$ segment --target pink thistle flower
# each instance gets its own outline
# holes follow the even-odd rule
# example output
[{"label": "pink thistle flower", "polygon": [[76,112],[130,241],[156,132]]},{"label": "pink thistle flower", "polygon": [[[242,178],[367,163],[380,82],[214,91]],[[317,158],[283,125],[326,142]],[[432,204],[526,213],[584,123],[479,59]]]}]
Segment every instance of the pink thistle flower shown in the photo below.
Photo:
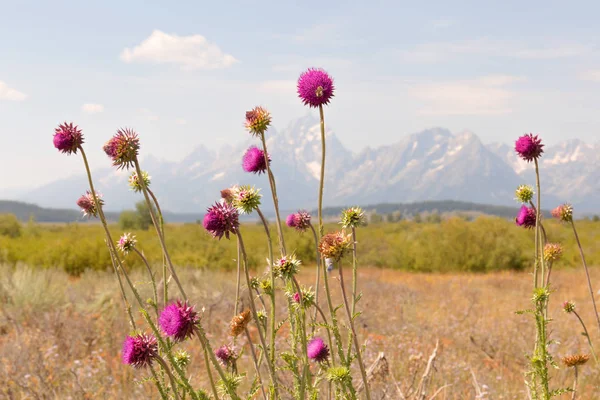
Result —
[{"label": "pink thistle flower", "polygon": [[298,212],[288,215],[286,222],[287,226],[295,228],[298,232],[304,232],[311,227],[311,215],[307,211],[303,210],[299,210]]},{"label": "pink thistle flower", "polygon": [[520,157],[524,160],[530,162],[534,160],[539,158],[543,152],[543,145],[537,135],[534,135],[530,133],[519,137],[515,144],[515,150]]},{"label": "pink thistle flower", "polygon": [[289,227],[295,228],[296,226],[296,214],[294,213],[290,214],[289,214],[286,219],[286,225]]},{"label": "pink thistle flower", "polygon": [[124,233],[119,239],[117,242],[117,248],[126,255],[135,248],[135,247],[137,243],[136,236],[130,233]]},{"label": "pink thistle flower", "polygon": [[66,123],[59,125],[59,127],[55,129],[55,133],[53,137],[53,144],[60,152],[70,154],[76,154],[78,149],[80,145],[84,142],[82,132],[78,127],[73,125],[73,123]]},{"label": "pink thistle flower", "polygon": [[324,342],[320,337],[315,337],[308,343],[307,348],[307,354],[309,358],[317,362],[324,362],[328,360],[330,354],[328,346]]},{"label": "pink thistle flower", "polygon": [[571,301],[565,301],[562,306],[564,312],[565,311],[567,313],[572,313],[575,309],[576,308],[575,303],[574,303]]},{"label": "pink thistle flower", "polygon": [[[256,173],[260,174],[266,172],[267,166],[265,162],[264,153],[263,151],[252,145],[246,152],[243,157],[242,164],[244,171],[249,172]],[[268,156],[269,165],[271,161],[270,156]]]},{"label": "pink thistle flower", "polygon": [[518,215],[515,219],[515,223],[519,226],[522,226],[528,229],[534,228],[536,225],[536,211],[532,207],[528,207],[524,205],[520,208]]},{"label": "pink thistle flower", "polygon": [[131,129],[126,128],[124,129],[119,129],[115,135],[103,146],[103,149],[113,162],[113,166],[115,166],[119,169],[133,167],[140,148],[139,139],[138,135]]},{"label": "pink thistle flower", "polygon": [[245,126],[248,131],[255,136],[265,135],[264,134],[271,122],[271,117],[269,112],[265,108],[261,107],[254,107],[251,111],[247,111],[245,116],[246,116]]},{"label": "pink thistle flower", "polygon": [[564,222],[571,222],[573,219],[573,207],[569,204],[562,204],[551,211],[552,216]]},{"label": "pink thistle flower", "polygon": [[135,336],[127,336],[127,337],[123,344],[122,357],[123,363],[131,365],[136,368],[142,368],[151,365],[154,357],[158,356],[158,348],[157,339],[152,335],[144,334],[140,334]]},{"label": "pink thistle flower", "polygon": [[215,350],[215,355],[222,364],[227,367],[232,366],[235,362],[237,358],[237,355],[233,348],[227,345],[224,345]]},{"label": "pink thistle flower", "polygon": [[239,226],[239,213],[237,209],[230,204],[225,202],[217,202],[213,207],[208,208],[203,220],[203,226],[212,236],[221,239],[224,234],[226,238],[229,239],[229,234],[235,234]]},{"label": "pink thistle flower", "polygon": [[187,302],[181,302],[180,300],[165,307],[161,313],[159,319],[159,324],[163,332],[170,337],[177,341],[182,341],[189,337],[193,336],[194,332],[194,327],[199,321],[198,313],[194,310],[194,306],[190,306]]},{"label": "pink thistle flower", "polygon": [[299,292],[295,292],[297,293],[294,293],[293,298],[294,302],[299,303],[300,303],[301,299],[301,296]]},{"label": "pink thistle flower", "polygon": [[[92,217],[98,217],[99,210],[98,209],[93,195],[90,191],[86,191],[86,193],[79,198],[76,203],[81,209],[84,216],[91,218]],[[101,198],[102,194],[98,193],[97,192],[96,197],[99,205],[101,206],[105,203]]]},{"label": "pink thistle flower", "polygon": [[297,87],[298,94],[304,105],[308,105],[310,107],[317,107],[328,104],[330,100],[334,95],[334,86],[332,78],[322,69],[310,68],[301,74],[298,80]]}]

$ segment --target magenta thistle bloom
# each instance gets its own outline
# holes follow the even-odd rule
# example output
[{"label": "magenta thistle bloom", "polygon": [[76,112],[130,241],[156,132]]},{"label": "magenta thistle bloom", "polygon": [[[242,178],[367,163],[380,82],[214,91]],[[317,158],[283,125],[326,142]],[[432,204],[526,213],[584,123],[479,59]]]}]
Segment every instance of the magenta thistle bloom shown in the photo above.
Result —
[{"label": "magenta thistle bloom", "polygon": [[518,226],[522,226],[528,229],[534,228],[536,225],[536,212],[534,208],[523,205],[520,209],[515,221]]},{"label": "magenta thistle bloom", "polygon": [[551,211],[552,216],[564,222],[571,222],[573,219],[573,208],[570,204],[566,203],[557,207]]},{"label": "magenta thistle bloom", "polygon": [[[82,211],[84,216],[90,217],[98,217],[99,211],[94,200],[94,196],[90,191],[86,191],[86,194],[82,195],[77,201],[76,204],[80,207]],[[97,193],[96,197],[97,197],[98,203],[101,207],[105,202],[101,199],[101,194]]]},{"label": "magenta thistle bloom", "polygon": [[[247,172],[258,173],[259,175],[267,170],[267,166],[265,162],[264,153],[263,151],[252,145],[246,152],[243,157],[242,164],[243,169]],[[271,160],[269,156],[267,156],[270,165]]]},{"label": "magenta thistle bloom", "polygon": [[299,303],[300,303],[301,299],[301,296],[299,292],[295,292],[297,293],[294,293],[293,298],[294,302]]},{"label": "magenta thistle bloom", "polygon": [[140,147],[138,135],[131,129],[126,128],[124,129],[119,129],[115,135],[103,146],[103,149],[113,162],[113,166],[117,166],[119,169],[133,167]]},{"label": "magenta thistle bloom", "polygon": [[519,137],[515,144],[515,150],[520,157],[524,160],[530,162],[540,157],[543,152],[543,145],[537,135],[534,135],[530,133]]},{"label": "magenta thistle bloom", "polygon": [[189,306],[187,302],[181,302],[180,300],[165,307],[161,313],[159,319],[159,324],[163,332],[177,341],[182,341],[194,334],[194,326],[199,322],[199,317],[193,306]]},{"label": "magenta thistle bloom", "polygon": [[75,154],[80,145],[84,142],[82,132],[78,127],[73,125],[73,123],[66,123],[59,125],[59,127],[55,129],[55,133],[53,137],[53,144],[60,152],[70,154]]},{"label": "magenta thistle bloom", "polygon": [[271,122],[271,117],[269,112],[265,108],[261,107],[254,107],[251,111],[247,111],[245,116],[246,116],[245,126],[248,131],[252,134],[256,136],[263,135],[266,131]]},{"label": "magenta thistle bloom", "polygon": [[289,215],[288,215],[286,219],[286,225],[289,227],[295,228],[296,226],[296,214],[294,213]]},{"label": "magenta thistle bloom", "polygon": [[309,358],[315,361],[320,362],[325,362],[329,357],[329,349],[322,339],[319,337],[315,337],[308,343],[307,348],[307,354]]},{"label": "magenta thistle bloom", "polygon": [[122,357],[123,363],[131,365],[136,368],[142,368],[151,365],[154,357],[158,356],[158,348],[157,339],[152,335],[140,334],[135,336],[127,336],[127,337],[123,344]]},{"label": "magenta thistle bloom", "polygon": [[334,96],[334,86],[332,78],[322,69],[310,68],[301,74],[298,80],[297,87],[298,94],[304,104],[315,108],[323,105],[327,105],[332,97]]},{"label": "magenta thistle bloom", "polygon": [[311,216],[306,210],[301,210],[296,213],[291,214],[286,218],[286,223],[288,227],[292,227],[301,232],[306,231],[311,225]]},{"label": "magenta thistle bloom", "polygon": [[203,225],[205,229],[215,237],[221,239],[224,234],[226,238],[229,239],[229,234],[235,234],[239,226],[239,213],[237,209],[230,204],[225,202],[217,202],[214,206],[208,208],[203,220]]}]

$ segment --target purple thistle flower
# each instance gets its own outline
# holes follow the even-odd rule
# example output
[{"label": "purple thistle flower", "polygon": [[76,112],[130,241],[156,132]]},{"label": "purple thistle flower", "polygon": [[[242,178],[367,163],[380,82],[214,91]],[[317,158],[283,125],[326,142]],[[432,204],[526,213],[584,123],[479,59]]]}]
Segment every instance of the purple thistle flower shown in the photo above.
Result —
[{"label": "purple thistle flower", "polygon": [[220,362],[225,366],[229,366],[233,364],[235,361],[237,357],[236,353],[235,353],[234,349],[227,345],[224,345],[215,350],[215,355]]},{"label": "purple thistle flower", "polygon": [[300,303],[301,297],[300,293],[299,292],[295,292],[297,293],[294,293],[293,298],[294,302],[299,303]]},{"label": "purple thistle flower", "polygon": [[301,74],[298,80],[297,87],[298,96],[302,99],[303,104],[312,107],[317,107],[328,104],[330,100],[334,95],[334,86],[332,78],[322,69],[310,68]]},{"label": "purple thistle flower", "polygon": [[60,152],[70,154],[75,154],[79,146],[84,142],[82,132],[78,127],[73,125],[73,123],[66,123],[59,125],[59,127],[55,129],[55,133],[53,137],[53,144]]},{"label": "purple thistle flower", "polygon": [[518,226],[522,226],[528,229],[534,228],[536,225],[536,212],[534,208],[523,205],[520,209],[515,221]]},{"label": "purple thistle flower", "polygon": [[530,133],[519,137],[515,144],[515,150],[518,155],[524,160],[530,162],[540,157],[543,152],[543,145],[537,135],[534,135]]},{"label": "purple thistle flower", "polygon": [[288,215],[286,219],[286,224],[288,227],[295,228],[296,226],[296,214],[294,213],[289,215]]},{"label": "purple thistle flower", "polygon": [[[76,203],[81,209],[84,216],[90,217],[98,217],[99,211],[94,200],[94,196],[90,191],[86,191],[86,193],[79,198]],[[99,204],[101,207],[104,203],[101,198],[102,194],[98,193],[96,195]]]},{"label": "purple thistle flower", "polygon": [[[252,145],[245,153],[243,157],[242,164],[244,171],[249,172],[256,173],[260,174],[266,172],[267,168],[264,157],[264,152],[256,147]],[[270,156],[268,156],[269,165],[271,161]]]},{"label": "purple thistle flower", "polygon": [[299,210],[298,212],[288,215],[286,222],[287,226],[295,228],[298,232],[305,232],[311,225],[311,215],[307,211],[303,210]]},{"label": "purple thistle flower", "polygon": [[123,129],[119,129],[115,135],[108,141],[104,144],[103,149],[113,162],[113,166],[119,167],[117,169],[133,167],[140,147],[138,134],[130,129],[127,128]]},{"label": "purple thistle flower", "polygon": [[180,300],[165,307],[161,313],[159,319],[159,324],[163,332],[177,341],[182,341],[194,334],[194,326],[199,320],[198,313],[186,302],[181,302]]},{"label": "purple thistle flower", "polygon": [[214,206],[208,208],[203,220],[203,225],[205,229],[215,237],[221,239],[224,234],[226,238],[229,239],[229,234],[235,234],[239,226],[239,213],[237,209],[230,204],[225,202],[217,202]]},{"label": "purple thistle flower", "polygon": [[131,365],[136,368],[142,368],[151,365],[154,357],[158,356],[158,348],[157,339],[152,335],[144,334],[140,334],[135,336],[127,336],[127,337],[123,344],[122,357],[123,363]]},{"label": "purple thistle flower", "polygon": [[319,337],[315,337],[308,343],[307,348],[307,354],[309,358],[317,362],[325,362],[329,357],[329,349],[322,339]]}]

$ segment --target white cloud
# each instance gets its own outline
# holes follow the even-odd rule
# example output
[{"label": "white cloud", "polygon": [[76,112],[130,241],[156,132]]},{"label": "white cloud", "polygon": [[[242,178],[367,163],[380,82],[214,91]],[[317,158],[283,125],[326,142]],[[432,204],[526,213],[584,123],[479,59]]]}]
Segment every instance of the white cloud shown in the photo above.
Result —
[{"label": "white cloud", "polygon": [[268,93],[285,94],[290,94],[295,95],[297,82],[294,80],[271,80],[269,81],[265,81],[260,83],[258,87],[259,91]]},{"label": "white cloud", "polygon": [[4,82],[0,81],[0,100],[17,101],[21,101],[25,100],[28,96],[25,94],[15,89],[8,87]]},{"label": "white cloud", "polygon": [[179,36],[174,34],[168,34],[158,30],[154,30],[151,35],[138,45],[132,48],[125,48],[120,55],[121,60],[127,63],[140,62],[163,63],[174,64],[178,65],[184,70],[209,69],[216,69],[229,67],[238,62],[232,55],[223,53],[217,45],[210,42],[202,35]]},{"label": "white cloud", "polygon": [[596,82],[600,82],[600,69],[595,69],[597,70],[589,70],[584,72],[580,74],[579,78],[582,80]]},{"label": "white cloud", "polygon": [[422,115],[492,115],[507,114],[512,112],[510,105],[515,93],[506,86],[524,80],[524,78],[501,75],[492,75],[471,80],[418,84],[409,89],[409,95],[422,102],[422,108],[418,111]]},{"label": "white cloud", "polygon": [[187,123],[187,121],[186,120],[182,118],[179,118],[175,120],[175,123],[178,125],[186,125]]},{"label": "white cloud", "polygon": [[104,106],[101,104],[90,103],[86,103],[82,105],[81,110],[86,113],[91,114],[100,113],[104,111]]}]

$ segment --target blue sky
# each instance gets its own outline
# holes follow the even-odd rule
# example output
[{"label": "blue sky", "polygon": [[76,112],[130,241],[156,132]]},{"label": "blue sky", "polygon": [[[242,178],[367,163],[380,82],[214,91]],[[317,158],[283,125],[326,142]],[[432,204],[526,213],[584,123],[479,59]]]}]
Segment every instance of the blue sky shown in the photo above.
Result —
[{"label": "blue sky", "polygon": [[110,165],[100,147],[119,126],[130,126],[141,134],[143,154],[178,161],[199,144],[215,147],[244,139],[244,111],[260,104],[272,111],[274,127],[283,128],[292,120],[309,112],[296,97],[295,80],[306,67],[323,67],[335,77],[337,93],[326,113],[327,122],[345,145],[354,150],[391,143],[408,134],[438,125],[455,131],[472,130],[486,142],[510,142],[524,132],[537,132],[550,144],[572,137],[596,143],[600,137],[600,48],[599,3],[546,1],[461,2],[333,1],[316,3],[298,2],[103,1],[0,1],[0,116],[2,143],[0,150],[0,189],[35,186],[81,171],[80,159],[59,155],[51,146],[52,129],[61,121],[73,121],[83,128],[91,161],[97,167]]}]

